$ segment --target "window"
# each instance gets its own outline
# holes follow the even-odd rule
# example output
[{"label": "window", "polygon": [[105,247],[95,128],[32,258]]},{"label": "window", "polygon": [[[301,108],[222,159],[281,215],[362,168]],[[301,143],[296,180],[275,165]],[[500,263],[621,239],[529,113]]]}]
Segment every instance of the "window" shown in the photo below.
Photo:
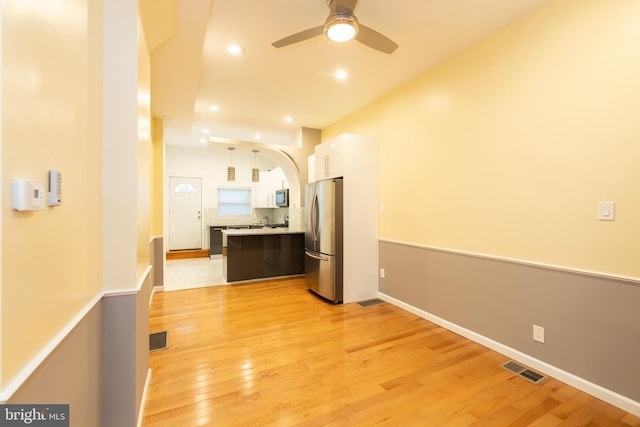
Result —
[{"label": "window", "polygon": [[217,192],[217,212],[218,216],[251,216],[251,189],[239,189],[219,188]]},{"label": "window", "polygon": [[196,193],[197,189],[192,185],[188,183],[184,183],[177,185],[174,191],[176,193]]}]

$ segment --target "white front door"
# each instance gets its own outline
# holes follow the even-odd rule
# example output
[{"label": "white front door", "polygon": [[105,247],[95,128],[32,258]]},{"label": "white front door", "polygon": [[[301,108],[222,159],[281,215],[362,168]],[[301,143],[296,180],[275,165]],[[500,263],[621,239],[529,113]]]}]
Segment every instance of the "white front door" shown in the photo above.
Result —
[{"label": "white front door", "polygon": [[169,250],[202,249],[202,221],[201,178],[169,177]]}]

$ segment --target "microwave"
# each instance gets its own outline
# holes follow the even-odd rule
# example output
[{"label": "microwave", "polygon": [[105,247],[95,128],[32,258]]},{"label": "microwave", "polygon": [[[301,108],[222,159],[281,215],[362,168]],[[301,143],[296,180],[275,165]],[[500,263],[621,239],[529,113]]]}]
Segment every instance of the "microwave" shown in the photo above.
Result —
[{"label": "microwave", "polygon": [[289,190],[287,189],[283,189],[281,190],[276,190],[275,193],[275,205],[278,207],[288,207],[289,205]]}]

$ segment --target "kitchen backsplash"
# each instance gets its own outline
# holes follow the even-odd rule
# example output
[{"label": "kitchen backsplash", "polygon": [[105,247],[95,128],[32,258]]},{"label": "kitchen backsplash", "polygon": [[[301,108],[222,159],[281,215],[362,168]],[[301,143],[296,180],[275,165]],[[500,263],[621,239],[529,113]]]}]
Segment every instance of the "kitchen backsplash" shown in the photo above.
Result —
[{"label": "kitchen backsplash", "polygon": [[260,223],[281,224],[285,222],[285,215],[289,215],[289,222],[295,221],[299,222],[302,216],[302,210],[298,208],[257,208],[252,210],[253,214],[250,216],[218,216],[216,208],[204,208],[205,222],[205,226],[216,225],[246,225]]}]

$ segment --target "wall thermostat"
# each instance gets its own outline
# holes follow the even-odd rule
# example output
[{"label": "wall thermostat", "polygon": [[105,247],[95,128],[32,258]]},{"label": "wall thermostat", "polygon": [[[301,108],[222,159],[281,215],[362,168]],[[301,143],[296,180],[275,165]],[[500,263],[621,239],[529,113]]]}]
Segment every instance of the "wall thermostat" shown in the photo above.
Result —
[{"label": "wall thermostat", "polygon": [[20,179],[13,182],[12,194],[13,208],[18,211],[41,210],[45,208],[45,184],[42,182],[23,179]]},{"label": "wall thermostat", "polygon": [[53,169],[49,171],[49,179],[48,206],[60,206],[62,199],[62,194],[61,190],[62,180],[60,172]]}]

